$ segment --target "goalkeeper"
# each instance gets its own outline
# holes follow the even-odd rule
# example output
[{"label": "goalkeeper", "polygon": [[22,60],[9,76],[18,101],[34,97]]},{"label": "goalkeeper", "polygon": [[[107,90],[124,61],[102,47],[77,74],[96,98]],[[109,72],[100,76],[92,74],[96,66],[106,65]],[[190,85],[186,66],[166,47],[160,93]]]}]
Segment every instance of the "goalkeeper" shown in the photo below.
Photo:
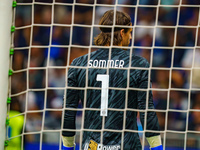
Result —
[{"label": "goalkeeper", "polygon": [[[126,47],[130,44],[132,28],[131,19],[129,15],[120,11],[116,11],[114,16],[114,10],[106,11],[100,20],[99,25],[107,25],[107,27],[100,27],[101,33],[95,38],[94,43],[99,46],[111,46],[111,34],[113,33],[113,45],[120,47],[118,48],[112,48],[109,54],[110,49],[102,48],[97,50],[89,55],[85,55],[78,58],[74,59],[68,72],[68,85],[65,108],[76,109],[80,99],[84,108],[88,108],[99,109],[101,105],[101,98],[105,94],[101,94],[100,86],[104,83],[97,80],[97,75],[107,74],[109,78],[108,108],[120,109],[118,110],[120,111],[108,110],[104,121],[98,110],[84,110],[84,129],[90,129],[83,131],[82,150],[106,150],[110,149],[115,150],[141,150],[142,148],[139,136],[137,132],[138,129],[137,124],[137,111],[134,109],[142,110],[146,110],[146,101],[148,101],[148,109],[154,109],[153,100],[151,91],[147,92],[148,84],[148,71],[149,63],[142,57],[133,54],[130,56],[130,51],[121,49],[120,46]],[[145,113],[140,111],[140,120],[144,128],[151,131],[145,133],[146,138],[150,146],[150,150],[162,150],[161,138],[159,133],[153,131],[159,131],[159,125],[156,113],[151,111],[147,112],[146,122],[146,126],[144,126]],[[62,132],[63,146],[63,150],[73,150],[75,146],[76,110],[72,110],[66,109],[64,116],[64,131]],[[85,88],[86,86],[91,87],[98,87],[98,89],[92,88],[85,89],[87,90],[70,89],[70,87],[80,87]],[[114,32],[112,32],[112,28],[106,28],[109,26],[113,26],[113,19],[115,15],[115,25],[122,25],[113,27]],[[138,69],[132,69],[128,70],[128,66],[144,68],[144,70]],[[87,71],[83,68],[73,68],[73,66],[88,67]],[[128,87],[133,88],[126,91],[127,86]],[[129,108],[124,113],[125,108]],[[101,129],[105,129],[101,134]],[[112,57],[108,57],[110,53]],[[88,77],[86,80],[86,73]],[[137,88],[141,90],[132,89]]]}]

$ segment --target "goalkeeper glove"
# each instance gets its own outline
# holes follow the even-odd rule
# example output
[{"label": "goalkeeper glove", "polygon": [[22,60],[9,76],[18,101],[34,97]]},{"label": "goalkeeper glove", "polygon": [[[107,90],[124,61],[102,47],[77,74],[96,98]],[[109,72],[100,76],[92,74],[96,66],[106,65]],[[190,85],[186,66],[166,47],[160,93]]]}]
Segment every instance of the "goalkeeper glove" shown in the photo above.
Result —
[{"label": "goalkeeper glove", "polygon": [[73,147],[65,147],[63,144],[63,150],[75,150],[75,146]]},{"label": "goalkeeper glove", "polygon": [[151,148],[151,150],[163,150],[163,149],[162,145],[159,145],[159,146]]},{"label": "goalkeeper glove", "polygon": [[75,136],[71,137],[68,137],[62,136],[63,142],[63,150],[75,150],[75,146],[74,142],[75,140]]},{"label": "goalkeeper glove", "polygon": [[151,148],[149,149],[154,150],[163,150],[163,148],[161,143],[161,139],[160,135],[156,136],[146,138]]}]

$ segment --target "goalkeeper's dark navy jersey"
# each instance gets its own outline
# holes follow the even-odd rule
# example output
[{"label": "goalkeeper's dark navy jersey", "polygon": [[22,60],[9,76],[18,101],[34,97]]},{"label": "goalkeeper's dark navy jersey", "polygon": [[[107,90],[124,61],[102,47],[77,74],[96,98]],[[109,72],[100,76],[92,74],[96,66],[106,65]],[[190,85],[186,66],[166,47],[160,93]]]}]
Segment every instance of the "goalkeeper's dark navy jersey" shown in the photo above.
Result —
[{"label": "goalkeeper's dark navy jersey", "polygon": [[[139,110],[146,110],[146,99],[148,104],[148,109],[154,109],[152,94],[152,92],[147,90],[148,84],[149,64],[147,60],[142,57],[132,54],[130,62],[130,52],[120,49],[112,49],[109,58],[109,49],[100,49],[88,55],[85,55],[78,58],[74,59],[68,72],[68,84],[66,100],[66,108],[77,108],[80,100],[81,100],[84,110],[83,116],[84,118],[84,129],[90,129],[88,130],[84,130],[83,135],[82,150],[89,145],[91,149],[98,149],[94,145],[101,142],[101,129],[103,129],[103,149],[108,149],[141,150],[141,143],[137,131],[137,112],[140,111],[140,121],[145,129],[144,123],[145,115],[144,111]],[[101,81],[97,81],[97,75],[101,75],[104,74],[109,74],[108,110],[104,122],[103,119],[105,117],[100,116],[101,96]],[[152,111],[148,111],[146,119],[146,130],[159,131],[159,125],[156,113]],[[64,118],[64,129],[75,129],[76,111],[66,110]],[[76,132],[63,131],[63,136],[74,136]],[[149,137],[157,135],[160,133],[149,132],[145,132],[145,136]],[[73,68],[73,66],[79,66],[82,68]],[[70,87],[75,87],[78,89],[73,89]]]}]

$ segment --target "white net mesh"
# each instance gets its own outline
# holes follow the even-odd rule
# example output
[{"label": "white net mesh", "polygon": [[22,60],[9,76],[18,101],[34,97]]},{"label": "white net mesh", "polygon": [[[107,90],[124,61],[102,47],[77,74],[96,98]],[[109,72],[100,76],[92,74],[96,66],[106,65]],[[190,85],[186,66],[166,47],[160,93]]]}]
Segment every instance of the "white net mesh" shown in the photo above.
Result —
[{"label": "white net mesh", "polygon": [[[180,149],[195,150],[200,149],[200,87],[200,66],[199,13],[199,8],[200,2],[195,0],[153,0],[149,1],[145,0],[18,0],[16,9],[14,9],[13,24],[17,28],[13,35],[11,45],[14,49],[14,54],[11,58],[11,62],[13,73],[11,80],[10,96],[12,99],[9,112],[10,125],[9,125],[7,137],[10,141],[7,149],[12,149],[42,150],[61,149],[61,134],[63,127],[63,110],[62,102],[67,88],[66,81],[67,72],[73,59],[96,50],[101,47],[93,45],[93,38],[100,32],[98,23],[100,18],[105,11],[112,9],[126,12],[131,16],[133,28],[132,40],[130,46],[130,54],[135,53],[146,58],[150,62],[149,75],[149,82],[152,78],[152,88],[148,88],[147,91],[152,90],[154,98],[155,110],[157,114],[161,129],[162,142],[164,149],[169,150]],[[77,137],[76,135],[77,150],[81,144],[83,131],[87,131],[84,127],[83,122],[84,110],[89,109],[79,106],[77,116]],[[143,134],[146,130],[146,122],[143,131],[139,119],[138,120],[139,131],[129,131],[132,132],[139,132],[141,139],[142,149],[148,149],[148,145]],[[86,100],[87,90],[93,88],[87,86],[84,88],[79,88],[79,90],[84,90]],[[126,106],[124,110],[114,109],[109,109],[116,111],[125,111],[129,110]],[[143,68],[134,68],[129,65],[129,69],[145,69]],[[153,111],[147,109],[143,112]],[[125,131],[125,122],[123,130],[119,132]],[[106,129],[98,131],[103,133]],[[121,89],[127,92],[129,89]],[[104,125],[105,117],[104,117],[102,125]],[[87,70],[87,67],[81,67]]]}]

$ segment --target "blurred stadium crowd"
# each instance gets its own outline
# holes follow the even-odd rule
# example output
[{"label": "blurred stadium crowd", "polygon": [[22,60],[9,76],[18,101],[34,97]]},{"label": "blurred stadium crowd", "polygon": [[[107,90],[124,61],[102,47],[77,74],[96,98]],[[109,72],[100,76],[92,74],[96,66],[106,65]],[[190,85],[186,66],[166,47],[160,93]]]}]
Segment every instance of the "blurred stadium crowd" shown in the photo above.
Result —
[{"label": "blurred stadium crowd", "polygon": [[[94,22],[92,21],[93,5],[78,5],[78,4],[93,4],[95,0],[76,0],[77,6],[72,7],[73,0],[54,0],[59,3],[52,5],[43,5],[54,1],[52,0],[36,0],[33,8],[31,4],[33,0],[17,0],[18,3],[25,3],[28,5],[18,5],[16,9],[15,22],[16,30],[14,34],[14,46],[15,50],[12,63],[12,67],[14,71],[11,81],[11,94],[16,95],[12,97],[11,110],[22,112],[28,111],[41,110],[38,112],[29,112],[26,116],[26,121],[25,132],[37,132],[34,134],[25,136],[26,142],[40,142],[40,134],[38,133],[41,129],[46,130],[55,130],[61,128],[62,111],[53,111],[49,109],[61,109],[64,91],[66,76],[66,71],[65,66],[70,63],[75,58],[88,53],[90,43],[92,43],[91,39],[100,32],[96,26],[91,30],[90,24],[98,24],[99,19],[106,10],[113,9],[114,0],[97,0],[97,4],[106,4],[107,7],[99,5],[95,7],[95,18]],[[164,111],[157,113],[159,120],[161,130],[170,130],[183,131],[187,130],[200,131],[200,112],[189,110],[189,114],[185,111],[189,109],[200,110],[200,73],[199,69],[192,69],[192,81],[191,78],[191,67],[200,67],[200,52],[199,11],[199,7],[192,7],[196,5],[200,5],[200,1],[194,0],[182,0],[182,5],[188,5],[179,7],[179,0],[161,0],[161,5],[157,8],[158,0],[139,0],[141,6],[135,7],[137,0],[118,0],[118,4],[130,5],[134,7],[117,6],[117,10],[121,10],[128,13],[131,16],[134,29],[132,44],[131,42],[133,52],[146,58],[152,64],[151,76],[155,108]],[[59,135],[50,136],[47,132],[43,137],[45,142],[59,142]],[[28,94],[24,93],[25,90],[29,90]],[[92,52],[97,48],[91,48]],[[74,9],[74,16],[71,15]],[[46,108],[46,112],[41,111]],[[165,114],[165,109],[169,110]],[[178,111],[183,109],[185,112]],[[81,113],[78,114],[81,119]],[[192,137],[196,135],[191,133]],[[91,38],[92,30],[93,34]],[[167,6],[172,5],[173,7]],[[55,67],[62,66],[59,68]]]}]

